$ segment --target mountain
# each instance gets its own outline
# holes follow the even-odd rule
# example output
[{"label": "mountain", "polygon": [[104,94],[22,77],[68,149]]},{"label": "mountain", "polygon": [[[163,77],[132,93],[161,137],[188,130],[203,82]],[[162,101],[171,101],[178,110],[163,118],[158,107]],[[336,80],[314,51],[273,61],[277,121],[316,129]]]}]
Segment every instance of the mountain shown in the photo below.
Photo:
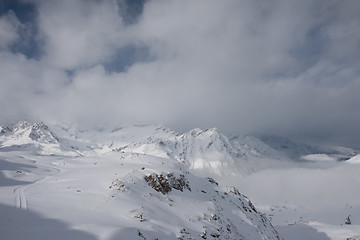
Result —
[{"label": "mountain", "polygon": [[14,127],[8,126],[1,126],[1,130],[0,133],[2,137],[3,145],[6,146],[17,145],[15,144],[23,145],[36,142],[40,143],[51,144],[58,144],[58,140],[54,137],[45,124],[41,122],[32,124],[26,121],[20,121]]},{"label": "mountain", "polygon": [[[174,168],[170,171],[166,163],[160,161],[156,165],[153,161],[150,166],[143,167],[138,171],[129,174],[124,178],[117,178],[110,187],[113,189],[114,202],[119,198],[123,201],[123,194],[129,194],[133,197],[131,202],[143,197],[141,207],[129,211],[133,214],[133,217],[139,221],[142,225],[149,225],[149,229],[178,229],[172,234],[178,239],[282,239],[265,216],[256,210],[252,202],[234,188],[225,188],[218,186],[218,184],[213,178],[202,178],[196,177],[185,170],[179,170],[184,167]],[[147,239],[152,239],[158,237],[154,232],[140,232]],[[169,234],[163,239],[172,239]],[[144,157],[149,160],[148,156]]]},{"label": "mountain", "polygon": [[[228,137],[215,128],[203,130],[197,128],[185,133],[177,133],[163,126],[141,125],[128,125],[113,129],[107,128],[87,129],[69,124],[55,124],[33,123],[22,121],[12,126],[0,126],[0,230],[5,239],[103,239],[107,240],[124,239],[282,239],[265,215],[261,213],[241,191],[249,193],[265,190],[265,195],[276,195],[279,203],[292,192],[289,187],[287,196],[283,189],[273,190],[279,182],[291,183],[308,171],[313,181],[318,180],[317,173],[333,176],[331,171],[340,171],[343,175],[343,168],[350,166],[350,170],[356,173],[356,166],[341,162],[358,163],[359,152],[352,149],[339,147],[316,147],[277,137],[234,136]],[[282,219],[281,214],[288,212],[278,206],[259,206],[274,220]],[[287,171],[298,167],[301,174],[295,178]],[[240,190],[220,183],[238,184]],[[277,174],[283,170],[284,174],[278,181]],[[351,215],[354,223],[358,220]]]},{"label": "mountain", "polygon": [[245,176],[260,170],[299,161],[334,161],[347,160],[358,153],[351,149],[335,147],[331,148],[317,147],[295,142],[285,138],[270,136],[257,137],[249,135],[227,137],[216,128],[202,130],[197,128],[182,134],[177,133],[163,126],[141,125],[129,125],[113,129],[100,128],[96,129],[83,129],[72,125],[56,124],[49,127],[43,123],[32,123],[21,121],[14,126],[1,126],[0,143],[3,150],[29,146],[35,146],[37,154],[48,155],[89,156],[104,154],[113,151],[144,154],[158,157],[175,159],[184,164],[191,170],[214,175],[240,175]]},{"label": "mountain", "polygon": [[54,155],[58,154],[65,155],[76,155],[70,151],[62,146],[59,140],[50,130],[48,126],[41,122],[39,123],[30,123],[26,121],[19,121],[16,125],[12,126],[1,126],[0,137],[0,142],[2,151],[10,151],[16,149],[20,150],[23,149],[31,149],[38,154],[47,155]]},{"label": "mountain", "polygon": [[356,164],[360,163],[360,154],[358,155],[357,155],[353,157],[348,160],[349,163],[356,163]]},{"label": "mountain", "polygon": [[289,139],[283,137],[271,136],[261,136],[257,139],[266,144],[274,150],[280,153],[286,158],[296,161],[308,161],[312,162],[325,161],[332,162],[341,161],[345,161],[356,155],[358,151],[350,148],[335,146],[314,146],[306,144],[293,141]]},{"label": "mountain", "polygon": [[[261,152],[257,149],[253,148],[253,144],[239,143],[237,139],[230,140],[217,129],[215,128],[205,130],[195,129],[183,134],[179,134],[168,129],[162,126],[140,125],[129,125],[114,129],[80,129],[74,126],[68,125],[57,125],[51,126],[51,129],[41,122],[41,131],[38,135],[45,136],[41,138],[31,138],[30,133],[34,129],[38,129],[37,124],[19,123],[13,128],[18,130],[17,125],[24,125],[22,132],[15,130],[8,134],[3,142],[2,146],[23,146],[27,144],[31,144],[36,146],[40,149],[42,154],[65,155],[75,155],[90,156],[107,153],[113,151],[144,154],[159,157],[175,159],[185,164],[192,170],[205,170],[210,173],[218,175],[226,175],[237,174],[246,175],[256,171],[263,167],[254,163],[252,159],[265,157],[266,151]],[[23,138],[16,137],[22,134]],[[43,140],[47,136],[48,141]]]},{"label": "mountain", "polygon": [[42,123],[30,123],[22,121],[12,127],[2,126],[0,140],[0,212],[0,231],[5,239],[115,239],[250,239],[269,240],[282,239],[265,215],[258,211],[250,200],[233,187],[220,186],[212,177],[200,177],[193,174],[191,170],[202,169],[205,173],[210,169],[226,174],[234,167],[246,166],[246,161],[239,164],[239,146],[215,129],[202,130],[196,129],[184,134],[178,134],[164,127],[144,125],[129,126],[109,131],[105,129],[89,130],[82,130],[72,126],[57,125],[50,128]]},{"label": "mountain", "polygon": [[283,154],[287,157],[291,159],[300,159],[301,157],[302,156],[310,154],[325,153],[319,147],[311,146],[306,144],[300,143],[298,143],[286,138],[274,136],[262,136],[258,138],[273,149]]},{"label": "mountain", "polygon": [[207,129],[208,130],[195,129],[183,134],[173,134],[169,137],[163,137],[164,135],[148,137],[143,141],[131,143],[119,149],[119,150],[127,152],[127,151],[155,155],[162,157],[167,157],[172,158],[184,163],[192,170],[204,170],[220,175],[224,175],[236,173],[244,174],[248,174],[252,171],[249,167],[248,160],[244,158],[239,161],[242,156],[239,149],[225,136],[219,132],[217,128]]}]

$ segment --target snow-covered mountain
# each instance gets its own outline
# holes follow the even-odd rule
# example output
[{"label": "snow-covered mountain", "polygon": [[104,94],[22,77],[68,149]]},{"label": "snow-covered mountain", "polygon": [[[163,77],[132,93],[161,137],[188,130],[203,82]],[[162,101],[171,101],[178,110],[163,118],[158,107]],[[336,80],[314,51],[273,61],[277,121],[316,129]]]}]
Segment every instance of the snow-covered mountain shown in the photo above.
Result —
[{"label": "snow-covered mountain", "polygon": [[12,127],[2,126],[0,140],[0,213],[0,233],[6,239],[182,239],[282,239],[265,215],[259,212],[247,197],[241,194],[236,188],[221,186],[212,178],[195,176],[190,171],[195,168],[224,170],[240,164],[235,162],[238,147],[215,128],[204,131],[197,129],[184,134],[177,134],[164,127],[142,126],[130,126],[110,131],[100,130],[85,131],[70,127],[55,127],[51,129],[41,122],[33,124],[23,121]]},{"label": "snow-covered mountain", "polygon": [[292,141],[292,140],[283,137],[271,136],[262,136],[258,139],[267,145],[277,152],[282,154],[285,157],[297,161],[345,161],[356,155],[358,151],[348,148],[344,147],[332,146],[314,146],[302,143]]},{"label": "snow-covered mountain", "polygon": [[172,158],[184,163],[191,169],[196,170],[202,170],[206,169],[210,172],[220,175],[235,174],[250,174],[253,170],[250,161],[246,157],[246,152],[241,150],[235,143],[219,132],[219,130],[215,128],[205,130],[195,129],[183,134],[174,134],[169,137],[164,135],[149,137],[145,139],[145,141],[134,142],[118,149],[127,152],[127,151],[160,156]]},{"label": "snow-covered mountain", "polygon": [[16,125],[12,126],[1,126],[0,137],[0,144],[2,151],[9,151],[17,149],[19,150],[30,149],[39,154],[46,155],[54,154],[67,155],[76,155],[64,147],[54,133],[50,130],[48,126],[41,122],[39,123],[30,123],[26,121],[19,121]]},{"label": "snow-covered mountain", "polygon": [[[162,126],[142,125],[129,125],[114,129],[101,128],[95,129],[84,129],[68,124],[53,124],[48,126],[43,123],[31,123],[22,121],[12,126],[0,126],[0,213],[0,233],[8,239],[119,239],[282,239],[265,215],[259,212],[250,200],[233,187],[224,186],[226,178],[241,182],[252,182],[249,186],[243,188],[252,193],[251,189],[261,189],[265,186],[268,192],[275,186],[264,185],[264,179],[256,180],[260,176],[278,172],[287,165],[300,167],[302,172],[314,162],[326,165],[324,169],[342,164],[339,160],[351,158],[348,163],[358,163],[359,152],[348,148],[319,148],[276,137],[256,137],[248,135],[227,137],[215,128],[203,130],[197,129],[181,134]],[[278,220],[282,215],[279,207],[262,207],[271,218]],[[289,175],[285,181],[296,181]],[[276,211],[271,209],[279,209],[278,217],[273,215]],[[343,163],[345,167],[355,165]],[[289,234],[281,228],[282,233]],[[358,232],[352,230],[353,236]]]},{"label": "snow-covered mountain", "polygon": [[199,129],[194,129],[181,135],[163,126],[141,125],[129,125],[114,129],[82,129],[72,125],[53,125],[49,127],[43,123],[30,123],[22,120],[14,126],[1,126],[0,143],[3,150],[21,146],[35,146],[38,154],[49,155],[89,156],[103,154],[113,151],[144,154],[165,158],[175,159],[185,164],[192,170],[205,170],[209,173],[217,175],[247,175],[266,168],[284,164],[284,161],[300,161],[345,160],[355,156],[357,152],[349,149],[341,148],[322,148],[294,142],[288,139],[277,137],[255,137],[250,135],[227,137],[215,128],[203,130]]},{"label": "snow-covered mountain", "polygon": [[36,147],[38,153],[44,155],[75,155],[89,156],[107,153],[113,151],[144,154],[158,157],[175,159],[185,164],[191,169],[205,169],[211,172],[220,175],[235,174],[248,174],[257,170],[261,166],[255,166],[248,158],[262,157],[252,145],[240,144],[238,141],[230,140],[215,128],[205,130],[195,129],[183,134],[176,133],[162,126],[140,125],[135,125],[127,126],[111,130],[100,129],[90,130],[82,130],[72,126],[64,126],[57,125],[50,128],[42,123],[31,124],[25,121],[21,121],[13,127],[11,126],[3,126],[3,133],[0,138],[0,143],[2,148],[8,148],[32,146]]},{"label": "snow-covered mountain", "polygon": [[28,122],[24,121],[20,121],[14,127],[8,126],[1,126],[1,134],[3,142],[2,145],[5,146],[18,145],[22,145],[34,143],[43,144],[57,144],[59,143],[55,136],[50,132],[48,127],[42,122],[32,124]]},{"label": "snow-covered mountain", "polygon": [[271,161],[289,159],[282,153],[275,150],[255,137],[249,136],[228,138],[217,129],[213,128],[205,130],[194,129],[181,135],[162,126],[140,125],[131,125],[113,129],[97,129],[87,130],[69,125],[53,125],[49,127],[42,123],[31,124],[24,120],[13,126],[2,126],[0,141],[2,148],[9,148],[30,146],[35,146],[37,154],[48,155],[54,155],[89,156],[107,153],[113,151],[144,154],[160,157],[175,159],[187,165],[192,170],[203,170],[216,175],[247,175],[269,166]]},{"label": "snow-covered mountain", "polygon": [[301,158],[301,156],[310,154],[323,153],[321,149],[318,147],[305,144],[301,143],[297,143],[289,139],[281,137],[275,136],[262,136],[258,138],[265,143],[273,149],[284,154],[286,156],[292,159],[297,159]]}]

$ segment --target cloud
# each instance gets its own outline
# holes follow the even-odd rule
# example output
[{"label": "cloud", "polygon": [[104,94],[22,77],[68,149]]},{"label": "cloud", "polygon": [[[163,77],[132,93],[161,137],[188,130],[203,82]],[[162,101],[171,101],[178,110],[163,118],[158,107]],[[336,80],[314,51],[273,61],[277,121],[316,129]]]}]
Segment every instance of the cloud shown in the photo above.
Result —
[{"label": "cloud", "polygon": [[[42,43],[38,60],[11,50],[8,46],[18,38],[16,24],[6,24],[13,34],[4,41],[1,60],[6,67],[1,68],[2,78],[3,87],[1,99],[10,103],[2,118],[10,119],[12,115],[85,122],[91,125],[105,122],[113,125],[131,122],[162,123],[182,132],[197,127],[205,128],[215,126],[227,132],[260,132],[307,139],[332,140],[348,144],[359,140],[360,132],[357,123],[360,119],[359,98],[360,83],[359,53],[360,32],[357,27],[360,20],[358,14],[360,6],[356,1],[265,1],[172,1],[156,0],[131,2],[123,0],[115,1],[57,1],[39,1],[34,1],[37,7],[37,41]],[[37,109],[31,105],[36,99]],[[40,90],[34,92],[34,85]]]},{"label": "cloud", "polygon": [[353,213],[358,211],[360,206],[359,195],[357,188],[359,166],[354,165],[352,166],[346,163],[324,163],[306,165],[303,162],[301,166],[295,164],[291,168],[278,169],[271,169],[259,172],[242,178],[240,181],[234,177],[229,177],[222,180],[225,184],[234,185],[240,189],[242,193],[248,196],[253,201],[259,205],[263,204],[282,207],[287,206],[281,210],[287,212],[293,216],[297,213],[290,207],[295,207],[303,213],[302,217],[313,218],[329,224],[342,224],[350,211]]},{"label": "cloud", "polygon": [[[61,99],[58,94],[61,93],[66,84],[65,83],[70,80],[64,72],[44,65],[36,60],[30,59],[21,54],[14,54],[7,52],[0,52],[0,67],[1,77],[0,100],[2,104],[1,111],[2,111],[1,118],[2,122],[8,123],[16,121],[16,119],[29,118],[39,120],[49,112],[49,103],[56,100],[58,103]],[[56,105],[54,105],[54,111],[56,111]]]},{"label": "cloud", "polygon": [[13,11],[9,11],[9,12],[5,14],[0,17],[0,49],[7,49],[8,47],[19,39],[19,35],[18,32],[20,27],[21,29],[21,24],[17,18]]},{"label": "cloud", "polygon": [[118,13],[118,7],[114,1],[86,1],[82,0],[74,1],[64,1],[57,0],[53,1],[41,1],[38,8],[39,14],[39,27],[41,36],[45,41],[43,61],[49,64],[62,69],[69,70],[85,67],[90,67],[103,62],[114,54],[117,48],[123,46],[126,42],[127,34],[124,29],[122,19]]}]

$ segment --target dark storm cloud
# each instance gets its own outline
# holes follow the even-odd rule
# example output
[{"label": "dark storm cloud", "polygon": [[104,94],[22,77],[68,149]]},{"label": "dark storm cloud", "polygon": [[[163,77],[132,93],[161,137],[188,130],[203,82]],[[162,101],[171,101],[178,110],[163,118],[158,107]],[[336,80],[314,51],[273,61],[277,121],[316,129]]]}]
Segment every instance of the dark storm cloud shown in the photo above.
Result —
[{"label": "dark storm cloud", "polygon": [[2,121],[10,121],[22,117],[76,121],[91,124],[100,123],[119,124],[127,122],[139,122],[162,123],[181,131],[197,127],[205,128],[215,126],[227,132],[260,132],[327,141],[338,141],[355,145],[360,141],[360,129],[357,124],[360,120],[360,27],[360,3],[356,0],[330,1],[264,1],[260,0],[226,1],[167,1],[163,0],[143,1],[57,0],[47,1],[23,1],[37,7],[32,22],[37,24],[32,38],[41,46],[36,59],[25,52],[15,51],[12,46],[24,38],[21,32],[28,27],[20,16],[22,10],[3,11],[0,20],[0,42],[1,101],[9,103],[3,108]]}]

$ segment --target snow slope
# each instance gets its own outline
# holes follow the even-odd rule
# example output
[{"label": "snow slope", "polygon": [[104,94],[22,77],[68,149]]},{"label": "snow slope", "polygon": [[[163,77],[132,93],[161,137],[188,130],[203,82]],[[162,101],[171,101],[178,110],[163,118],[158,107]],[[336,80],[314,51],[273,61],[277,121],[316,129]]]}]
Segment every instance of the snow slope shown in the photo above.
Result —
[{"label": "snow slope", "polygon": [[[360,197],[358,193],[358,163],[358,151],[341,147],[322,148],[296,143],[286,139],[276,137],[258,138],[251,135],[227,137],[215,128],[205,130],[194,129],[182,135],[162,126],[140,125],[130,125],[114,129],[101,128],[95,129],[84,129],[68,124],[56,124],[48,126],[42,123],[30,123],[22,121],[13,126],[0,126],[0,213],[0,232],[8,239],[182,239],[281,239],[279,232],[287,239],[343,239],[359,235]],[[266,215],[260,213],[246,197],[239,192],[246,193]],[[345,225],[348,216],[353,225]],[[275,229],[268,219],[274,221]],[[230,187],[235,185],[240,191]]]},{"label": "snow slope", "polygon": [[[23,122],[1,134],[0,157],[0,231],[3,239],[259,239],[282,239],[267,217],[255,208],[251,201],[234,188],[221,186],[213,179],[195,176],[190,172],[192,160],[188,162],[186,157],[182,158],[185,162],[179,160],[181,155],[169,156],[165,144],[155,145],[158,139],[168,139],[168,145],[179,151],[186,148],[175,148],[173,141],[181,136],[161,127],[143,126],[132,126],[110,132],[104,131],[79,131],[73,128],[58,128],[53,131],[43,124],[32,124]],[[184,144],[191,142],[195,151],[185,150],[191,160],[199,153],[204,154],[199,156],[211,156],[210,152],[201,152],[208,144],[209,136],[215,147],[209,147],[213,152],[223,150],[224,146],[216,144],[226,140],[212,130],[196,136],[183,136]],[[148,141],[148,146],[138,146],[137,143]]]}]

